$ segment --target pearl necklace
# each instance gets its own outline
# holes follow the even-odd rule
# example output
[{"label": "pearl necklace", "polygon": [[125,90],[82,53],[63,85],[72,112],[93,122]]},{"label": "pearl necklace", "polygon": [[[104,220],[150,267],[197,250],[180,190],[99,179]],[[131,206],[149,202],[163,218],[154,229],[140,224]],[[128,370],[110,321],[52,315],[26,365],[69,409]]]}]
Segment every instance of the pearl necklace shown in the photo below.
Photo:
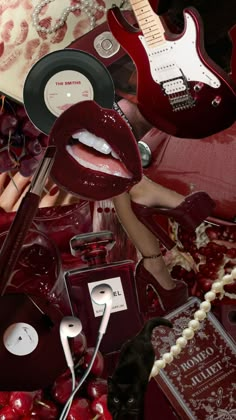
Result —
[{"label": "pearl necklace", "polygon": [[96,21],[95,16],[96,11],[101,11],[105,12],[106,8],[102,6],[98,5],[92,0],[91,1],[87,0],[81,0],[81,4],[64,8],[58,22],[53,26],[49,28],[40,25],[39,20],[40,22],[39,16],[44,6],[54,1],[55,0],[42,0],[34,9],[32,15],[32,23],[38,32],[42,32],[44,33],[51,34],[55,32],[62,27],[65,23],[69,14],[77,10],[80,10],[86,13],[90,20],[90,30],[94,29]]},{"label": "pearl necklace", "polygon": [[[177,357],[182,350],[186,347],[187,341],[192,339],[194,336],[196,331],[200,329],[200,322],[204,320],[211,308],[211,302],[215,300],[217,297],[221,298],[225,295],[224,286],[233,283],[236,279],[236,267],[232,270],[231,274],[227,274],[220,280],[215,281],[212,285],[211,290],[204,295],[205,300],[201,302],[200,307],[194,314],[194,319],[190,320],[188,324],[188,327],[183,330],[182,336],[177,339],[175,344],[171,347],[169,352],[163,354],[161,358],[155,361],[149,379],[156,376],[160,371],[160,370],[165,368],[167,364],[171,363],[175,357]],[[218,293],[221,296],[217,296]]]}]

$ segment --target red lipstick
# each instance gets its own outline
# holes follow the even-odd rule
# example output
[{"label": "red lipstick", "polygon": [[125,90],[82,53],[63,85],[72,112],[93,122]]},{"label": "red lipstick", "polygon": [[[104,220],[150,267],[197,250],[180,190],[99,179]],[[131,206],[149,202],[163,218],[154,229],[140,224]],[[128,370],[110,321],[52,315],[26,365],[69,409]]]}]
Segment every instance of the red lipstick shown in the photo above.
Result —
[{"label": "red lipstick", "polygon": [[[49,143],[57,147],[56,157],[51,171],[51,175],[55,182],[63,189],[73,194],[89,200],[102,200],[118,195],[127,190],[133,185],[140,181],[142,176],[142,169],[140,156],[136,140],[127,124],[119,114],[114,110],[102,108],[94,101],[83,101],[72,106],[60,115],[53,126],[49,136]],[[81,142],[86,136],[91,138],[92,146]],[[106,155],[102,152],[106,149]]]}]

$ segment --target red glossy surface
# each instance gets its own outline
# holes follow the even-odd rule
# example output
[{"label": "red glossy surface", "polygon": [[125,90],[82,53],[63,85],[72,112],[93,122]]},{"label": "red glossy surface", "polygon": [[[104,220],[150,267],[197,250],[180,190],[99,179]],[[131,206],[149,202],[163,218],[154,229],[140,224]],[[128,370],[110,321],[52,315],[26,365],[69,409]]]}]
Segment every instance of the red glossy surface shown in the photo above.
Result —
[{"label": "red glossy surface", "polygon": [[[196,80],[188,83],[189,89],[192,97],[196,100],[194,108],[185,109],[174,113],[168,98],[168,95],[164,95],[161,85],[155,82],[150,71],[150,65],[148,55],[141,42],[139,37],[143,34],[141,31],[128,24],[121,13],[119,7],[108,10],[107,18],[111,31],[120,44],[133,60],[136,65],[138,74],[137,99],[138,106],[142,114],[151,124],[168,133],[183,138],[188,136],[194,138],[202,138],[229,127],[235,120],[236,115],[235,111],[236,107],[236,91],[232,79],[206,55],[203,45],[203,34],[201,28],[200,16],[192,10],[188,9],[188,12],[193,18],[197,35],[196,42],[193,38],[193,48],[196,49],[199,59],[220,81],[220,87],[215,89],[205,84],[201,90],[197,93],[194,89],[194,85],[199,82],[196,75]],[[220,105],[217,107],[212,106],[212,101],[218,96],[222,99]],[[152,11],[147,18],[152,19]],[[186,33],[187,24],[182,36]],[[176,41],[176,37],[172,40]]]},{"label": "red glossy surface", "polygon": [[[64,314],[71,315],[70,307],[64,284],[64,280],[60,256],[56,246],[47,236],[40,232],[35,230],[30,230],[27,235],[24,243],[22,247],[14,269],[9,279],[4,293],[10,294],[13,293],[25,293],[39,297],[47,300],[53,304],[57,305]],[[2,233],[0,236],[0,247],[1,247],[7,233]]]},{"label": "red glossy surface", "polygon": [[182,194],[187,195],[192,192],[202,190],[208,193],[217,204],[212,214],[221,219],[232,221],[236,214],[236,167],[235,163],[236,149],[236,122],[230,128],[212,136],[196,141],[192,139],[180,139],[173,136],[165,135],[157,129],[150,130],[142,140],[151,145],[153,158],[150,166],[144,172],[153,180]]},{"label": "red glossy surface", "polygon": [[[125,121],[116,111],[100,107],[95,101],[82,101],[72,106],[64,112],[61,115],[56,121],[50,133],[49,140],[50,144],[57,146],[57,154],[52,168],[51,175],[55,182],[63,189],[86,199],[95,200],[110,198],[125,191],[140,180],[142,175],[142,171],[140,157],[135,138]],[[105,140],[112,148],[114,152],[118,154],[119,159],[112,158],[111,154],[107,155],[98,152],[93,148],[85,146],[79,142],[75,145],[71,145],[71,136],[82,130],[86,130],[90,133]],[[103,171],[103,167],[109,168],[109,173]],[[73,156],[69,154],[68,147],[72,150]],[[125,172],[125,176],[121,176],[119,172]],[[113,171],[114,164],[117,168]],[[90,164],[94,169],[90,169]],[[114,173],[118,171],[119,175]],[[117,169],[118,165],[121,170]]]},{"label": "red glossy surface", "polygon": [[[78,269],[74,269],[66,274],[66,279],[68,286],[72,304],[76,315],[80,318],[83,326],[83,330],[87,339],[88,346],[94,346],[96,342],[98,329],[101,321],[101,317],[94,317],[94,314],[88,288],[88,284],[94,282],[120,277],[127,306],[127,310],[111,313],[106,333],[103,338],[100,348],[102,353],[106,353],[118,350],[125,340],[136,333],[139,329],[141,325],[141,319],[138,310],[134,286],[133,274],[134,266],[132,261],[122,261],[120,262],[102,265],[95,267],[87,267]],[[125,324],[125,328],[120,327]]]}]

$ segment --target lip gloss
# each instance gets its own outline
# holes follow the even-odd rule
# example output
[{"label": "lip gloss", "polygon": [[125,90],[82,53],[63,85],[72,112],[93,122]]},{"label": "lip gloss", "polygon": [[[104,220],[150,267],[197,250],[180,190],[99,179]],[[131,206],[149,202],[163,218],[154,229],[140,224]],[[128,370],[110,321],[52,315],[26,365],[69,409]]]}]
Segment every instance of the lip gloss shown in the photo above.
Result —
[{"label": "lip gloss", "polygon": [[27,233],[30,227],[34,217],[37,211],[42,192],[46,181],[49,175],[55,156],[56,150],[56,146],[48,146],[45,153],[44,157],[40,163],[35,173],[29,190],[23,198],[3,244],[0,253],[0,295],[3,295],[7,285],[10,276],[13,271],[18,258]]}]

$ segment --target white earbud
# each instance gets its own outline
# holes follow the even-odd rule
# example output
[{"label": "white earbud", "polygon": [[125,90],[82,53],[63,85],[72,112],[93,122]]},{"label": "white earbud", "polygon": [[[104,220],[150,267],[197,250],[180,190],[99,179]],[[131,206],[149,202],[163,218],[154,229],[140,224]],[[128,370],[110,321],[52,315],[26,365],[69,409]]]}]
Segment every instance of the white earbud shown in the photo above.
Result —
[{"label": "white earbud", "polygon": [[99,333],[103,335],[104,333],[105,335],[106,330],[109,320],[112,307],[113,295],[113,291],[111,287],[109,285],[105,284],[101,284],[101,285],[96,286],[92,289],[91,296],[93,302],[99,305],[105,305],[105,307],[101,323],[99,329]]},{"label": "white earbud", "polygon": [[82,330],[82,326],[81,321],[77,318],[70,316],[66,316],[61,320],[60,327],[60,337],[61,341],[68,367],[71,368],[74,366],[73,360],[70,349],[68,338],[76,337]]}]

